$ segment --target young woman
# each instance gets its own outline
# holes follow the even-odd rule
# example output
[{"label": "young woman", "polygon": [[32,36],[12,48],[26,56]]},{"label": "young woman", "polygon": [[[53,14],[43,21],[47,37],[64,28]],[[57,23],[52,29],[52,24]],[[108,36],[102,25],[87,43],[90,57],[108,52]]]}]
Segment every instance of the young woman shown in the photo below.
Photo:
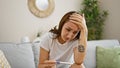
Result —
[{"label": "young woman", "polygon": [[[39,67],[37,68],[84,68],[83,62],[85,57],[86,52],[87,38],[87,34],[88,32],[84,16],[84,14],[82,14],[82,15],[75,11],[71,11],[71,12],[66,13],[62,18],[57,29],[56,27],[53,29],[52,29],[46,34],[41,38],[42,40],[40,44],[40,50]],[[70,65],[64,64],[58,64],[55,62],[59,61],[66,62],[70,62],[70,60],[72,56],[73,53],[74,55],[74,63]]]}]

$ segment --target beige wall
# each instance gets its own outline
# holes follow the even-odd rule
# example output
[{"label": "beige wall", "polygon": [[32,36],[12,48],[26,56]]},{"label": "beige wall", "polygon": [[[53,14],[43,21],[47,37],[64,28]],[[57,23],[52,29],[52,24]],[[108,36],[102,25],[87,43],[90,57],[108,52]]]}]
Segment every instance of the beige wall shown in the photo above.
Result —
[{"label": "beige wall", "polygon": [[36,17],[32,14],[31,13],[28,8],[27,4],[27,0],[0,0],[0,42],[20,42],[20,39],[25,36],[29,36],[31,40],[31,41],[35,38],[38,31],[47,31],[53,27],[53,26],[57,25],[60,19],[64,14],[65,13],[71,10],[79,10],[80,6],[81,0],[54,0],[55,2],[55,7],[54,11],[49,17],[43,18],[38,18]]},{"label": "beige wall", "polygon": [[120,3],[119,5],[120,1],[120,0],[100,0],[100,2],[102,5],[100,6],[104,9],[107,9],[109,13],[109,15],[106,21],[105,20],[105,24],[103,36],[105,39],[118,39],[120,42]]},{"label": "beige wall", "polygon": [[[71,10],[79,10],[81,7],[81,1],[83,0],[54,0],[55,2],[55,7],[54,11],[49,17],[43,18],[38,18],[33,15],[28,9],[27,2],[27,0],[0,0],[0,42],[20,42],[20,39],[25,36],[26,36],[30,37],[31,41],[36,37],[37,32],[42,31],[47,31],[53,27],[53,26],[57,25],[61,18],[64,14],[65,13]],[[102,4],[101,8],[102,7],[104,9],[108,9],[110,14],[106,22],[105,23],[104,33],[103,35],[105,39],[119,39],[120,42],[120,30],[119,32],[120,26],[119,28],[120,22],[120,13],[119,15],[120,9],[118,8],[120,1],[118,0],[100,0]]]}]

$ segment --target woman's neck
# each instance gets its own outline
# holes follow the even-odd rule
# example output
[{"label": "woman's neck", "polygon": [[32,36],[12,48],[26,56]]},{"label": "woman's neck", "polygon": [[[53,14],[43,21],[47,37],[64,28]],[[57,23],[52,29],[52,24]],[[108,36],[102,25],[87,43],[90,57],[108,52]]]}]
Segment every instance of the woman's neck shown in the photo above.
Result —
[{"label": "woman's neck", "polygon": [[60,36],[57,38],[59,43],[63,44],[67,41],[64,41]]}]

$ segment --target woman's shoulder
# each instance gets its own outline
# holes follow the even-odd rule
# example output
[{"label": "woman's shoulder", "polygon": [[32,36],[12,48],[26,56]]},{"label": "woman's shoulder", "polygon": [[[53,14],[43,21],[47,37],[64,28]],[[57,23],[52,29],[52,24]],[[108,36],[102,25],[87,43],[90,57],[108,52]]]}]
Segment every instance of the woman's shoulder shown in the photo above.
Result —
[{"label": "woman's shoulder", "polygon": [[77,39],[73,40],[69,43],[74,43],[75,44],[79,42],[79,40]]},{"label": "woman's shoulder", "polygon": [[49,39],[53,39],[56,35],[56,34],[49,32],[44,33],[41,37],[41,39],[45,38]]}]

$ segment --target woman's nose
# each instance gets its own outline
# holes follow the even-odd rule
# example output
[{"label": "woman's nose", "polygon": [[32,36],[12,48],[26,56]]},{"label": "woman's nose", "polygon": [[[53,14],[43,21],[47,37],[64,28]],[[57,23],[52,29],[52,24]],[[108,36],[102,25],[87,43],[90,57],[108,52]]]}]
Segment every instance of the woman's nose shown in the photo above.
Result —
[{"label": "woman's nose", "polygon": [[73,33],[69,32],[71,33],[68,33],[67,38],[71,39],[73,37]]}]

